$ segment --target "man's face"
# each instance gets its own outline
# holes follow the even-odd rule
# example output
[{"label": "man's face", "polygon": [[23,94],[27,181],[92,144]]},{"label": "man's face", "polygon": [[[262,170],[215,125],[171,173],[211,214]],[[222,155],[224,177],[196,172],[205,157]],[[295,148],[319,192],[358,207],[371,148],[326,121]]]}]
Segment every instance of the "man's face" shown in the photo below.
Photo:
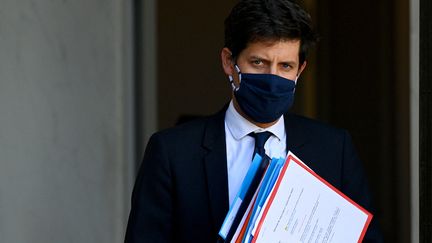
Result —
[{"label": "man's face", "polygon": [[297,76],[301,73],[304,68],[306,63],[304,63],[300,66],[299,60],[300,40],[282,40],[278,41],[254,42],[248,44],[246,48],[240,53],[236,61],[232,60],[231,53],[226,47],[222,51],[222,63],[226,74],[234,77],[234,84],[238,87],[239,84],[238,75],[234,67],[235,62],[238,65],[242,73],[257,73],[274,74],[288,79],[295,80]]}]

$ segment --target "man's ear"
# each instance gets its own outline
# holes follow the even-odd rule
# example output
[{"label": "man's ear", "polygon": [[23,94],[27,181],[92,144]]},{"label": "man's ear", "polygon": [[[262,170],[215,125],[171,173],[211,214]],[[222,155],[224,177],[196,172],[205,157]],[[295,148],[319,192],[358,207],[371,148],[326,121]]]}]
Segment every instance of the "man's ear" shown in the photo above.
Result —
[{"label": "man's ear", "polygon": [[297,76],[299,77],[303,71],[306,67],[307,65],[307,61],[304,61],[299,68]]},{"label": "man's ear", "polygon": [[226,47],[224,47],[221,52],[221,61],[223,69],[225,74],[229,76],[233,76],[234,72],[234,68],[232,54],[230,50]]}]

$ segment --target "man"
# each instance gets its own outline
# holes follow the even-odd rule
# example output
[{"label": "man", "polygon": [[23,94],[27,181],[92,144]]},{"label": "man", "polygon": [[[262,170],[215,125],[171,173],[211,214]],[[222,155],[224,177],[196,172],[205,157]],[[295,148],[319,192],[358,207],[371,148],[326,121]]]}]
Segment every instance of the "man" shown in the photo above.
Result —
[{"label": "man", "polygon": [[[371,210],[370,198],[362,168],[346,131],[334,128],[309,119],[286,113],[292,104],[297,80],[306,66],[306,55],[309,48],[316,40],[316,36],[312,29],[309,15],[296,4],[288,0],[243,0],[238,3],[225,21],[225,46],[221,52],[222,66],[231,83],[233,89],[231,102],[217,114],[156,133],[151,138],[147,146],[143,161],[135,184],[125,242],[216,242],[219,230],[230,205],[239,189],[250,164],[255,148],[255,138],[251,135],[270,131],[270,136],[264,144],[265,152],[269,157],[285,157],[289,150],[303,160],[314,171],[366,209]],[[365,241],[380,242],[380,237],[374,220],[365,237]]]}]

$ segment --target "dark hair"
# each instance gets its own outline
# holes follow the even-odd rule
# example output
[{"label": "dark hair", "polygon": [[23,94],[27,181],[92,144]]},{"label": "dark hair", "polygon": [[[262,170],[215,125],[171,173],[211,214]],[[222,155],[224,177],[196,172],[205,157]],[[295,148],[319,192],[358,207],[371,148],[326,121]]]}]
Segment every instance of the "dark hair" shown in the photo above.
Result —
[{"label": "dark hair", "polygon": [[241,0],[232,10],[230,14],[225,20],[225,46],[231,50],[234,59],[246,48],[248,43],[260,41],[289,40],[300,39],[300,46],[299,59],[301,64],[305,61],[308,49],[317,42],[317,35],[313,30],[310,15],[297,4],[289,0]]}]

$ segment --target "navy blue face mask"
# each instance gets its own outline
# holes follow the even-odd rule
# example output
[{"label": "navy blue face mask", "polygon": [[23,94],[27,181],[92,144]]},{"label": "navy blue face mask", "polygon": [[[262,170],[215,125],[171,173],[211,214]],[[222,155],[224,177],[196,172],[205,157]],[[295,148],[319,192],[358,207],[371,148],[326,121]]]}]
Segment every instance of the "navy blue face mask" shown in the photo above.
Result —
[{"label": "navy blue face mask", "polygon": [[296,83],[296,80],[292,80],[271,74],[257,74],[241,73],[237,65],[234,65],[239,74],[240,83],[239,87],[235,87],[232,81],[232,77],[229,77],[234,90],[234,95],[238,104],[243,112],[254,121],[260,123],[267,123],[274,122],[290,109],[293,103]]}]

